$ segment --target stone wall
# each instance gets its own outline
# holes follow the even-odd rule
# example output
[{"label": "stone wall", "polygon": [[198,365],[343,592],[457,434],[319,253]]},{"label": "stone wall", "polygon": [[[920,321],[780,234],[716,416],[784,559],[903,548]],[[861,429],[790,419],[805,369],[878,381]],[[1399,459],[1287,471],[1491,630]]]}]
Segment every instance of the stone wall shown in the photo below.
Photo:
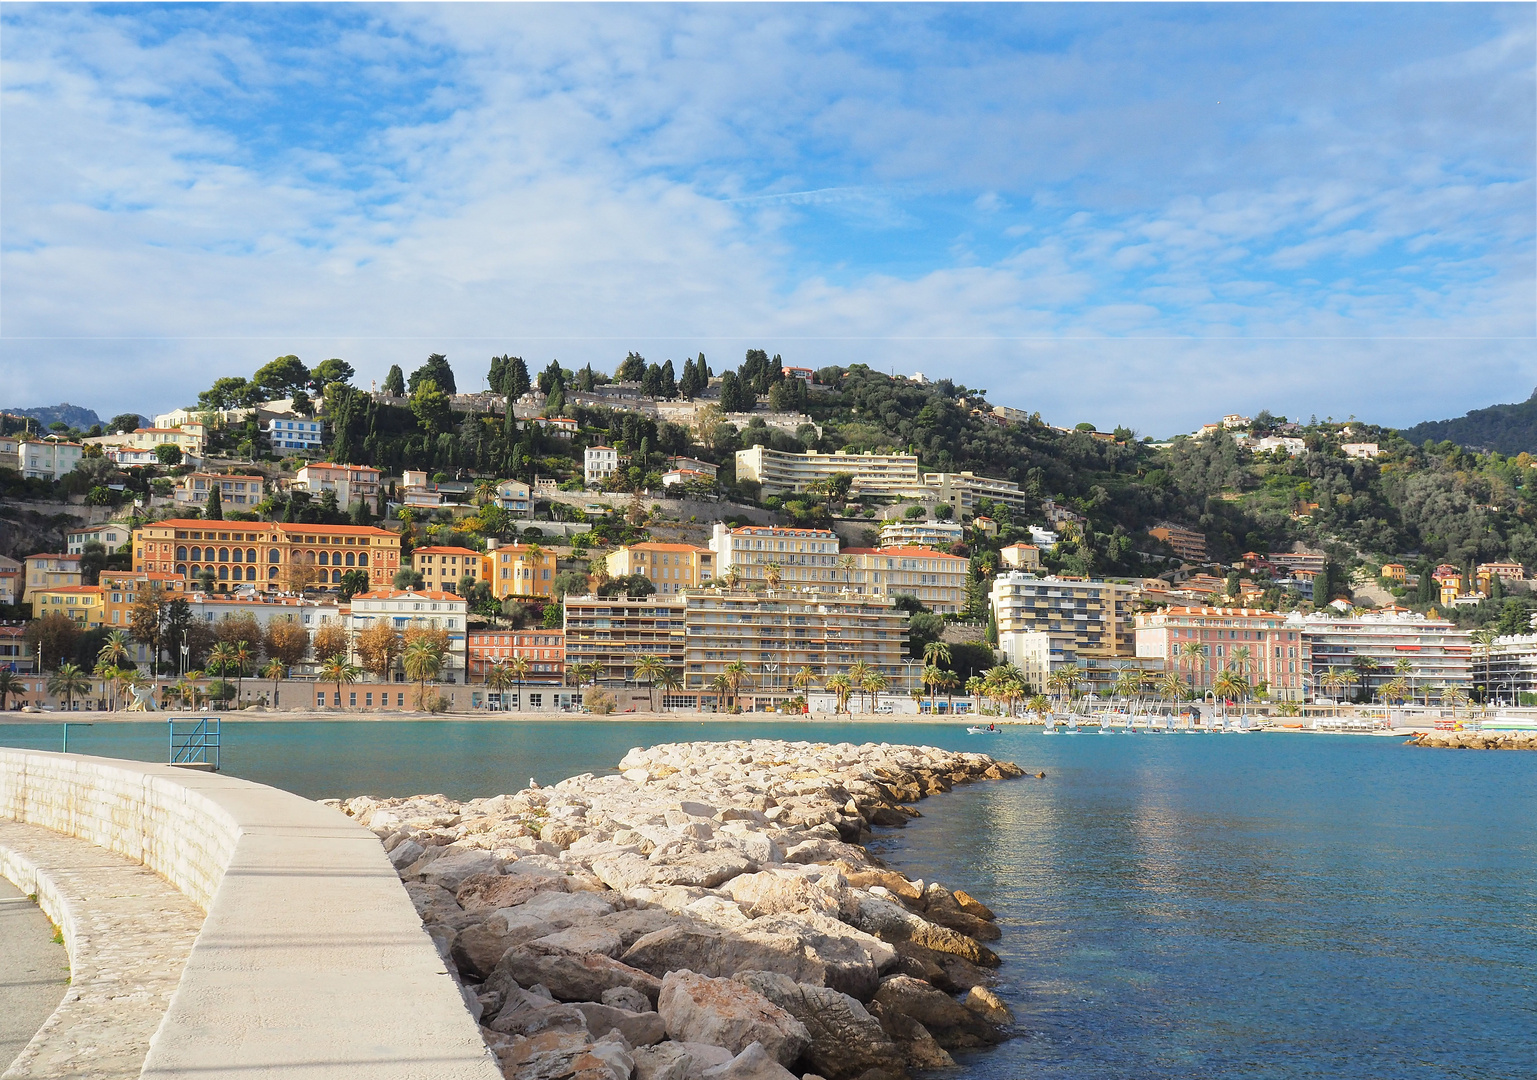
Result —
[{"label": "stone wall", "polygon": [[276,789],[226,776],[111,759],[0,749],[0,816],[49,828],[144,862],[208,912],[202,930],[144,1064],[144,1075],[235,1078],[270,1072],[297,1078],[397,1077],[492,1078],[500,1075],[462,998],[376,837],[332,809]]}]

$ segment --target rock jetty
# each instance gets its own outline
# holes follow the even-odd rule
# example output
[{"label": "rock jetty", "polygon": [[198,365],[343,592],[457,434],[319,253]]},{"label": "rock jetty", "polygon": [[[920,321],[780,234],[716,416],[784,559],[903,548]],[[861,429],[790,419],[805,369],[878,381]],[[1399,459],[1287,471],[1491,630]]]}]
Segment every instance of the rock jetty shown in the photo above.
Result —
[{"label": "rock jetty", "polygon": [[1014,1017],[987,985],[999,958],[984,944],[1001,936],[992,911],[962,891],[907,878],[883,865],[860,845],[874,826],[900,826],[919,814],[910,804],[964,782],[1022,777],[1019,767],[981,755],[910,746],[741,741],[665,745],[629,751],[615,776],[583,775],[510,794],[458,803],[438,794],[401,799],[355,798],[335,804],[379,836],[507,1078],[539,1080],[903,1080],[910,1070],[953,1065],[950,1051],[985,1047],[1009,1037]]},{"label": "rock jetty", "polygon": [[1474,749],[1537,750],[1537,732],[1531,731],[1481,732],[1476,731],[1432,731],[1416,735],[1407,740],[1407,745],[1439,748]]}]

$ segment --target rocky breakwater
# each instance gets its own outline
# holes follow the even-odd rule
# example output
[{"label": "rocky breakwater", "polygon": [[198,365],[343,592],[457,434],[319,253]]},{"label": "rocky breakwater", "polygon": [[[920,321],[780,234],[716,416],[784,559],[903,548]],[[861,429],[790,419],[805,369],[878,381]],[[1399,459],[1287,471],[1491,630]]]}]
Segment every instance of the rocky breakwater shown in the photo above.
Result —
[{"label": "rocky breakwater", "polygon": [[987,986],[998,957],[984,944],[1001,936],[990,909],[961,891],[910,879],[882,865],[861,846],[873,826],[898,826],[919,815],[909,804],[962,783],[1023,776],[1019,767],[983,756],[921,747],[756,741],[667,745],[630,751],[616,776],[581,775],[555,785],[459,803],[438,795],[399,799],[353,798],[339,807],[379,835],[507,1077],[528,1080],[784,1080],[798,1076],[845,1080],[901,1080],[909,1070],[953,1065],[950,1052],[985,1047],[1007,1038],[1014,1018]]},{"label": "rocky breakwater", "polygon": [[1537,750],[1537,732],[1527,731],[1482,732],[1478,731],[1432,731],[1416,735],[1407,740],[1407,745],[1438,748],[1474,749]]}]

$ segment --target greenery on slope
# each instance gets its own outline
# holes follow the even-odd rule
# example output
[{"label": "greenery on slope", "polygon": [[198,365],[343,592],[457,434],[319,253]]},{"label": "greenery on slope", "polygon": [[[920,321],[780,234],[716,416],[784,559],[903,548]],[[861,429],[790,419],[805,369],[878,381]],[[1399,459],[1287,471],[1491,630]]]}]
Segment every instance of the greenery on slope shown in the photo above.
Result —
[{"label": "greenery on slope", "polygon": [[1502,404],[1471,411],[1461,418],[1424,422],[1400,431],[1400,435],[1411,443],[1422,444],[1426,441],[1450,441],[1466,448],[1512,454],[1537,451],[1537,390],[1532,397],[1522,403]]}]

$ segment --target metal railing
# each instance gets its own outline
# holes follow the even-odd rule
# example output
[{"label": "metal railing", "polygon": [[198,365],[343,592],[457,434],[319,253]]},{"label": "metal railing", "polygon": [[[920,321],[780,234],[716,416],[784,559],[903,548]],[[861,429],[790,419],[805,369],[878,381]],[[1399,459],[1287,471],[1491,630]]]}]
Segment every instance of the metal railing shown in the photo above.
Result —
[{"label": "metal railing", "polygon": [[221,721],[219,717],[202,716],[198,717],[172,717],[168,719],[169,733],[169,764],[218,771],[220,766],[220,751]]}]

